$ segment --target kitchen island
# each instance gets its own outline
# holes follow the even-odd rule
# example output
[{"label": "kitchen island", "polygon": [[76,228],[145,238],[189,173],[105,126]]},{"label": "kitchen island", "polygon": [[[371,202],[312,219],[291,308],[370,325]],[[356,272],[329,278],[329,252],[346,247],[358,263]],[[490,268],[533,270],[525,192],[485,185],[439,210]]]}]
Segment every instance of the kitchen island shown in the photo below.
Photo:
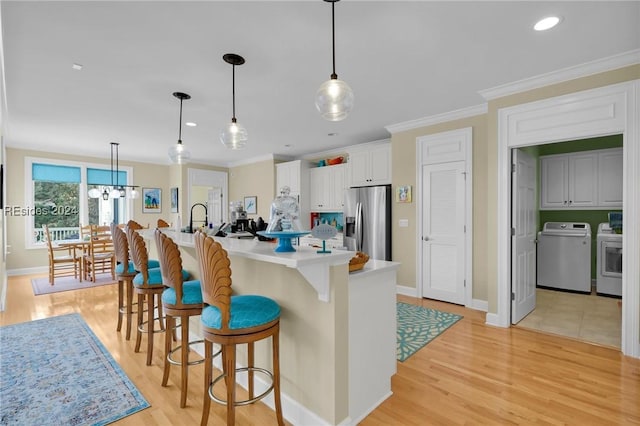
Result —
[{"label": "kitchen island", "polygon": [[[316,248],[298,247],[295,253],[274,253],[274,243],[238,239],[216,238],[230,255],[234,294],[260,294],[276,300],[281,305],[280,357],[283,416],[291,423],[302,425],[322,425],[355,424],[391,394],[390,380],[396,369],[396,271],[399,263],[370,260],[362,271],[349,274],[348,263],[354,252],[335,250],[329,254],[318,254]],[[183,266],[198,278],[199,272],[192,235],[165,230],[167,234],[181,247]],[[256,364],[271,368],[270,342],[259,342],[256,346]],[[200,322],[198,316],[190,322],[194,335],[201,334]],[[246,366],[246,353],[242,347],[238,349],[238,363]],[[143,232],[149,243],[153,242],[151,230]],[[155,256],[155,244],[148,244],[152,256]],[[272,396],[263,400],[272,407]],[[265,384],[258,383],[258,390]]]}]

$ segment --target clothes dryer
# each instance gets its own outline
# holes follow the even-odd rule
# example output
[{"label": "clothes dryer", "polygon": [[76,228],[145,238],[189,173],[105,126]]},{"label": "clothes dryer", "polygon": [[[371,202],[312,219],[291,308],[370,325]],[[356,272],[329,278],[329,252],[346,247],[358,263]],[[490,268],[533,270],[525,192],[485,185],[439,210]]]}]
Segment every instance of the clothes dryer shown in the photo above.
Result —
[{"label": "clothes dryer", "polygon": [[614,232],[609,223],[604,222],[598,225],[597,242],[597,259],[596,290],[597,294],[616,296],[622,297],[622,234],[618,234]]}]

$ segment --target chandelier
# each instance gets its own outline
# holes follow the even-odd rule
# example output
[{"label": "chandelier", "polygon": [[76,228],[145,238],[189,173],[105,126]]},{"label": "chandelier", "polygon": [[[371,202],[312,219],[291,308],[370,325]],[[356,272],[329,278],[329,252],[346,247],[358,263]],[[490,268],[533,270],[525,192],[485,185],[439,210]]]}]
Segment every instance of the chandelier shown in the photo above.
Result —
[{"label": "chandelier", "polygon": [[[88,182],[88,185],[94,185],[94,187],[88,191],[88,196],[91,198],[101,198],[105,200],[123,198],[128,198],[135,199],[139,198],[140,193],[135,185],[120,184],[119,179],[119,143],[111,142],[111,164],[110,175],[111,185],[105,185],[101,182],[97,183]],[[114,151],[115,153],[115,183],[114,180]]]}]

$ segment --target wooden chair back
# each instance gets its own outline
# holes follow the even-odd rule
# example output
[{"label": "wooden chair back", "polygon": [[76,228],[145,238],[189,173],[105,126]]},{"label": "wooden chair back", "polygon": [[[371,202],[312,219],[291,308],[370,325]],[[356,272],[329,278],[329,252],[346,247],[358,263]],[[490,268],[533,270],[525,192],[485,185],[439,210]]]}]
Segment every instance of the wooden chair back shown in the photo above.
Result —
[{"label": "wooden chair back", "polygon": [[170,227],[170,224],[162,219],[158,219],[157,222],[157,228],[166,228]]},{"label": "wooden chair back", "polygon": [[220,311],[221,315],[221,331],[229,331],[230,310],[232,290],[232,286],[230,262],[226,250],[217,242],[211,236],[207,236],[204,232],[197,232],[194,236],[197,256],[199,265],[200,275],[200,279],[202,288],[203,302],[208,305],[217,307]]},{"label": "wooden chair back", "polygon": [[126,227],[131,228],[134,230],[138,230],[143,229],[145,228],[140,224],[137,222],[133,220],[129,220],[127,223]]},{"label": "wooden chair back", "polygon": [[89,240],[92,234],[93,229],[93,225],[80,225],[80,239],[85,240]]},{"label": "wooden chair back", "polygon": [[111,224],[111,234],[117,263],[124,265],[124,272],[127,273],[128,271],[129,257],[129,248],[126,235],[124,231],[116,224]]},{"label": "wooden chair back", "polygon": [[126,232],[127,240],[132,261],[133,261],[135,269],[141,273],[143,277],[143,282],[145,286],[149,278],[148,273],[148,267],[149,257],[143,237],[134,229],[128,226],[127,225]]},{"label": "wooden chair back", "polygon": [[182,261],[180,251],[178,246],[171,238],[164,234],[157,228],[154,232],[155,242],[159,258],[161,272],[163,285],[173,288],[176,293],[176,302],[175,306],[178,310],[183,306],[182,302],[183,298],[183,286]]}]

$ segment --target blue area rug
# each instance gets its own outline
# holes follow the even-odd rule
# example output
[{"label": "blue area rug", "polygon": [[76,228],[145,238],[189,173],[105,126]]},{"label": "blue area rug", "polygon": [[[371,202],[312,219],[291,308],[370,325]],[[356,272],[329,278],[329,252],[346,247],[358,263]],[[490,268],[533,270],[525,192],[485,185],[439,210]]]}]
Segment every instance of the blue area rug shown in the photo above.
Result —
[{"label": "blue area rug", "polygon": [[402,362],[419,350],[463,317],[459,315],[399,302],[397,302],[397,359]]},{"label": "blue area rug", "polygon": [[79,314],[71,314],[0,327],[0,425],[106,425],[150,406],[143,397],[88,326]]}]

